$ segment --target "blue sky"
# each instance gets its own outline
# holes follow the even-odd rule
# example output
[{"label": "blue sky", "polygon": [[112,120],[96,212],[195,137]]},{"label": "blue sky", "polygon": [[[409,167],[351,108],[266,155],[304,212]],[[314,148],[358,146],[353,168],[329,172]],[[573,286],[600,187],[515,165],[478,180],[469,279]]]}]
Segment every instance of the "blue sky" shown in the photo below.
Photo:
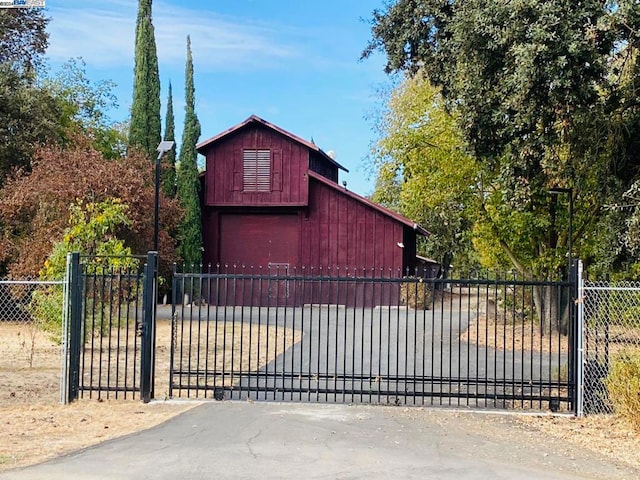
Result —
[{"label": "blue sky", "polygon": [[[169,81],[173,87],[178,140],[181,135],[184,105],[184,75],[186,36],[191,35],[195,74],[196,108],[202,127],[202,140],[213,136],[255,114],[301,137],[314,140],[324,151],[334,150],[340,163],[349,169],[349,173],[341,172],[341,179],[348,182],[349,188],[361,194],[369,194],[373,188],[373,179],[366,158],[375,135],[371,115],[381,103],[378,92],[389,81],[383,72],[384,58],[380,55],[361,62],[359,58],[370,37],[370,26],[361,19],[369,20],[372,10],[383,7],[383,0],[326,0],[319,2],[288,0],[222,0],[202,1],[154,0],[153,19],[155,29],[162,89],[163,119]],[[132,95],[135,22],[137,9],[136,0],[47,0],[47,15],[51,18],[48,56],[53,70],[71,57],[83,57],[91,80],[109,79],[115,81],[119,108],[111,113],[112,120],[121,121],[128,116]]]}]

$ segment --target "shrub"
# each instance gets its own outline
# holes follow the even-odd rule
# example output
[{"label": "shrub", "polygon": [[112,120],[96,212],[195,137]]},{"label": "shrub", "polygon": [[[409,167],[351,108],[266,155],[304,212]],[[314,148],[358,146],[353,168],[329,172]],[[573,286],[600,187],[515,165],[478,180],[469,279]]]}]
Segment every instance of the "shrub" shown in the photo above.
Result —
[{"label": "shrub", "polygon": [[49,334],[51,339],[57,343],[61,342],[63,333],[61,328],[63,315],[63,291],[60,285],[45,287],[34,292],[29,307],[29,311],[35,322],[35,326],[43,330]]},{"label": "shrub", "polygon": [[640,431],[640,351],[633,351],[631,352],[626,352],[617,357],[613,363],[605,382],[609,397],[612,403],[615,414],[623,418],[631,424],[635,430]]},{"label": "shrub", "polygon": [[[136,279],[131,279],[130,273],[138,268],[138,261],[132,257],[130,248],[125,246],[123,241],[117,237],[118,229],[131,223],[127,216],[128,206],[115,197],[98,203],[84,203],[80,201],[69,207],[70,212],[69,227],[66,229],[62,240],[56,243],[40,272],[40,279],[45,280],[61,280],[66,272],[67,253],[72,252],[81,252],[85,257],[84,273],[93,275],[93,283],[98,282],[98,287],[87,288],[85,301],[92,302],[91,312],[102,311],[102,318],[112,318],[108,309],[118,309],[120,305],[114,304],[113,299],[128,302],[132,291],[136,291]],[[40,327],[51,334],[54,340],[60,341],[62,321],[63,295],[61,290],[54,285],[37,292],[31,299],[30,312]],[[92,321],[85,329],[93,335],[96,329]],[[103,336],[107,331],[107,326],[101,322],[99,331]]]},{"label": "shrub", "polygon": [[407,277],[410,281],[403,282],[400,289],[401,301],[404,304],[412,308],[422,310],[426,310],[431,307],[433,295],[433,284],[425,282],[421,278]]}]

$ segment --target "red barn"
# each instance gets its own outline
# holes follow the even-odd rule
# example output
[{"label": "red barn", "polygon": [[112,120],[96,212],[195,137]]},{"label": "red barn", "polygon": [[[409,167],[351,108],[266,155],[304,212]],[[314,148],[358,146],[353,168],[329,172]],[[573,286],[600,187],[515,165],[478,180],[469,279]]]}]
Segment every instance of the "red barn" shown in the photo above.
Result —
[{"label": "red barn", "polygon": [[203,223],[204,264],[210,264],[294,268],[306,267],[376,269],[392,270],[396,276],[408,270],[412,273],[416,265],[416,234],[427,235],[427,231],[410,220],[350,191],[338,183],[338,170],[344,168],[312,142],[300,138],[256,116],[252,116],[243,122],[199,144],[197,150],[206,157],[206,171],[203,175],[202,213]]}]

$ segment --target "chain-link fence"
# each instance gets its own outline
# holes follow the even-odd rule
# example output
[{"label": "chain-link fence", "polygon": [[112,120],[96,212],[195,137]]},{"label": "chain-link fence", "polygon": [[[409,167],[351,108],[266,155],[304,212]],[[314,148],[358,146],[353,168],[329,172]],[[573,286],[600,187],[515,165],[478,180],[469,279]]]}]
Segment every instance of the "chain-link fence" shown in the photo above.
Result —
[{"label": "chain-link fence", "polygon": [[604,414],[613,412],[612,390],[619,386],[621,379],[611,372],[619,371],[620,363],[640,362],[640,282],[616,282],[583,280],[582,301],[584,315],[583,352],[584,367],[583,374],[583,408],[584,414]]},{"label": "chain-link fence", "polygon": [[48,282],[25,280],[0,280],[0,407],[21,403],[55,403],[60,399],[61,363],[62,359],[61,346],[64,317],[65,282]]}]

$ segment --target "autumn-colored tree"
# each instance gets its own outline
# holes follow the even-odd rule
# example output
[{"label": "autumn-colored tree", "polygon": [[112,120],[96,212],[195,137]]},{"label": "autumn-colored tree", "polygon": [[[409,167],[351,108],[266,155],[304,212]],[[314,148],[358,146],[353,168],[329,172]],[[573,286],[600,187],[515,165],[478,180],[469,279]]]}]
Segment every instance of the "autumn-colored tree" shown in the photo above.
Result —
[{"label": "autumn-colored tree", "polygon": [[[107,160],[92,146],[92,140],[81,137],[75,139],[73,146],[65,150],[59,147],[46,147],[39,150],[34,160],[31,173],[20,172],[7,181],[0,193],[0,220],[3,226],[0,242],[0,260],[3,271],[14,276],[37,275],[56,242],[61,240],[70,215],[69,206],[81,200],[86,203],[96,203],[112,198],[117,198],[127,205],[130,224],[118,235],[135,254],[143,254],[151,248],[154,228],[154,167],[143,153],[132,153],[121,159]],[[175,247],[173,237],[176,221],[183,215],[176,201],[168,199],[161,193],[159,246],[163,253],[161,271],[168,273],[168,267],[174,260]]]}]

